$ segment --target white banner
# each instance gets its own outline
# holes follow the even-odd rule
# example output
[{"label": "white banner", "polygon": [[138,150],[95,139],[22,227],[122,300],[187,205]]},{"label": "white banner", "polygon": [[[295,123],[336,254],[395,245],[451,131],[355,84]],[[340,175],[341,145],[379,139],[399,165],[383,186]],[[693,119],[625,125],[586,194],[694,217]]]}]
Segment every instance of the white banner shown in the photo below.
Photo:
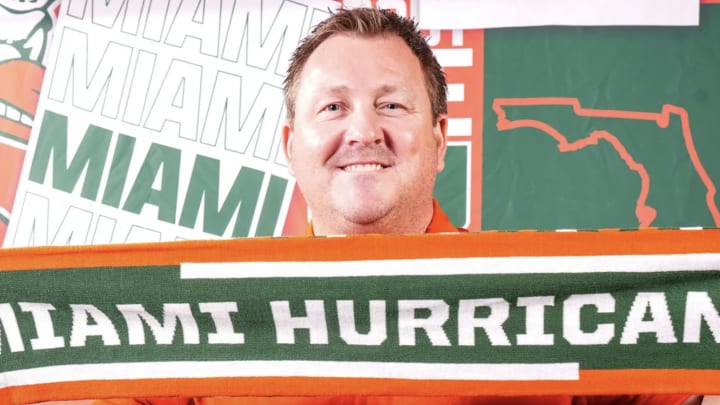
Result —
[{"label": "white banner", "polygon": [[695,26],[699,24],[699,14],[700,2],[696,0],[560,0],[547,1],[527,0],[479,0],[475,1],[459,0],[416,0],[418,4],[412,13],[419,21],[421,28],[428,29],[468,29],[553,25],[588,26]]},{"label": "white banner", "polygon": [[272,235],[280,235],[294,185],[288,174],[281,148],[280,126],[285,118],[282,85],[290,56],[301,39],[339,3],[328,0],[277,1],[189,0],[142,1],[66,0],[62,4],[39,103],[5,246],[23,246],[116,243]]}]

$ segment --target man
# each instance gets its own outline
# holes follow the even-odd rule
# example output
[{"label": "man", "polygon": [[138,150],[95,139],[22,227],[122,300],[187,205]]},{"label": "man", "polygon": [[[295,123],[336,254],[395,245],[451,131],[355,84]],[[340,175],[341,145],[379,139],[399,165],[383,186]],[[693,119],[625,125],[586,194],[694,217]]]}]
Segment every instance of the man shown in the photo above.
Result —
[{"label": "man", "polygon": [[[414,23],[391,12],[368,9],[341,10],[318,26],[299,46],[292,58],[285,85],[288,121],[283,130],[284,148],[291,173],[295,176],[312,214],[311,233],[318,235],[342,235],[376,233],[389,234],[457,231],[432,196],[436,175],[443,169],[447,140],[447,105],[445,77],[430,48]],[[316,403],[397,404],[441,403],[448,404],[500,404],[521,403],[566,404],[686,404],[699,402],[699,397],[669,396],[495,398],[410,398],[390,397],[318,399]]]},{"label": "man", "polygon": [[[444,75],[431,50],[413,22],[389,12],[366,9],[352,9],[338,12],[320,24],[296,51],[291,61],[285,87],[288,121],[283,130],[283,143],[290,169],[295,176],[312,212],[311,232],[317,235],[342,235],[376,233],[389,234],[435,232],[457,232],[432,196],[436,175],[444,166],[447,120],[446,85]],[[424,404],[467,405],[549,404],[554,405],[636,404],[651,405],[679,404],[688,399],[686,395],[671,396],[573,397],[566,396],[508,397],[460,397],[364,396],[342,395],[321,397],[273,397],[155,398],[102,401],[104,405],[250,405],[420,405]]]}]

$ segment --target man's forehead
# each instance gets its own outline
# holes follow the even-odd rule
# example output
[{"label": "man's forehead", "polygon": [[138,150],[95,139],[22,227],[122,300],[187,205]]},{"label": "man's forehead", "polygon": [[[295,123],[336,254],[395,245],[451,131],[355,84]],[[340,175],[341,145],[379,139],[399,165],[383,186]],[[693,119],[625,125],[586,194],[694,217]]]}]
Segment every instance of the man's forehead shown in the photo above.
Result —
[{"label": "man's forehead", "polygon": [[[298,86],[310,92],[337,95],[345,95],[360,91],[378,94],[403,93],[414,94],[417,90],[417,85],[424,86],[424,76],[418,61],[413,59],[406,61],[395,60],[386,62],[376,59],[371,62],[373,66],[367,67],[374,73],[365,75],[366,70],[355,71],[341,63],[337,63],[332,59],[322,61],[310,59],[298,77]],[[361,66],[364,62],[356,62]],[[357,67],[358,70],[363,69],[362,67]]]},{"label": "man's forehead", "polygon": [[393,34],[381,34],[368,36],[349,33],[336,33],[325,39],[308,57],[300,73],[301,77],[308,70],[321,70],[323,74],[345,70],[340,66],[346,66],[342,63],[350,61],[355,65],[371,64],[376,67],[380,67],[388,72],[403,75],[410,69],[414,67],[423,70],[420,61],[407,44],[400,36]]},{"label": "man's forehead", "polygon": [[348,95],[359,90],[371,92],[378,96],[389,94],[413,94],[413,89],[403,83],[394,82],[386,78],[379,78],[371,83],[364,83],[362,89],[358,89],[354,86],[348,84],[344,84],[328,82],[322,82],[311,87],[310,90],[317,94],[335,95],[338,96]]}]

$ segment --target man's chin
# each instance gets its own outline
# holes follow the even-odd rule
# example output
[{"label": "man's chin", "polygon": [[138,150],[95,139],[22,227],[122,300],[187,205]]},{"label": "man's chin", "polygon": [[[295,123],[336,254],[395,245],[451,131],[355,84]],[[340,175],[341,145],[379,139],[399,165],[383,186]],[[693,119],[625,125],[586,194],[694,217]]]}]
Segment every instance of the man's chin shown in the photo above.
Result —
[{"label": "man's chin", "polygon": [[342,215],[347,222],[360,228],[371,228],[376,225],[379,225],[385,222],[392,208],[387,204],[383,204],[376,200],[366,200],[359,206],[355,204],[341,208]]}]

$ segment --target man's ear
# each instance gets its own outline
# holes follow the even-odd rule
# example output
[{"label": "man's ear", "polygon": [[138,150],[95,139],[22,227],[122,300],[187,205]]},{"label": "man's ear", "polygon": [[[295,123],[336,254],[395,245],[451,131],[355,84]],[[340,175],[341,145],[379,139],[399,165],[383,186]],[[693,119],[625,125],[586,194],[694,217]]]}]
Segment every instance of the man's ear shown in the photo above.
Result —
[{"label": "man's ear", "polygon": [[437,172],[441,172],[445,166],[445,157],[447,149],[447,129],[448,119],[447,114],[440,114],[437,119],[435,124],[433,128],[433,135],[436,141],[438,156],[437,154],[438,161]]},{"label": "man's ear", "polygon": [[292,149],[293,135],[291,126],[289,122],[285,122],[282,129],[282,138],[283,150],[286,160],[288,164],[288,171],[290,175],[295,176],[292,167]]}]

